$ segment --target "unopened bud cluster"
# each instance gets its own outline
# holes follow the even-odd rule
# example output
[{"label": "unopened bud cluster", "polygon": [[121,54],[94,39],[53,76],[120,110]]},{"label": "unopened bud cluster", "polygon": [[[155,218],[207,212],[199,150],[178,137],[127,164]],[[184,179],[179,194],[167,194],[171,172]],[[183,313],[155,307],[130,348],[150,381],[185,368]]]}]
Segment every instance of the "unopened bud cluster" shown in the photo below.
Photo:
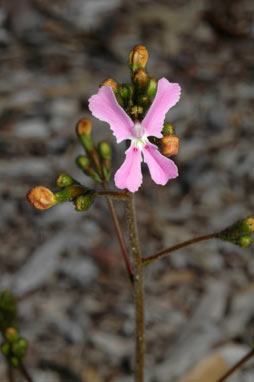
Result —
[{"label": "unopened bud cluster", "polygon": [[[89,209],[98,195],[95,190],[89,189],[81,184],[65,172],[57,176],[56,185],[61,189],[57,192],[53,192],[49,189],[43,186],[38,186],[30,190],[27,194],[27,199],[36,209],[45,210],[63,202],[74,202],[77,211],[85,211]],[[77,164],[85,174],[97,182],[102,183],[109,180],[111,173],[111,161],[112,153],[111,148],[108,142],[104,141],[99,142],[97,149],[94,145],[92,134],[92,123],[87,119],[80,119],[76,127],[76,132],[85,151],[85,155],[81,155],[76,159]]]},{"label": "unopened bud cluster", "polygon": [[231,242],[244,248],[250,247],[254,242],[254,217],[249,217],[235,223],[224,230],[217,235],[217,237],[223,240]]},{"label": "unopened bud cluster", "polygon": [[17,310],[16,301],[15,297],[11,295],[9,291],[3,291],[0,296],[0,329],[3,339],[3,341],[0,346],[2,354],[8,359],[8,361],[12,366],[17,368],[21,367],[27,350],[28,344],[27,339],[20,337],[19,332],[17,328]]}]

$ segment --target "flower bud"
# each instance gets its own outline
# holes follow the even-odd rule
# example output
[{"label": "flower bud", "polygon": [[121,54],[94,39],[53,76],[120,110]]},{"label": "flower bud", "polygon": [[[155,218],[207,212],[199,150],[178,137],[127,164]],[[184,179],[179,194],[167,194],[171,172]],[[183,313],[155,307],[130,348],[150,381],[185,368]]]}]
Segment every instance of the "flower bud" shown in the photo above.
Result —
[{"label": "flower bud", "polygon": [[233,241],[231,240],[237,239],[242,236],[254,232],[254,217],[248,217],[231,225],[217,235],[217,236],[223,240]]},{"label": "flower bud", "polygon": [[1,344],[1,351],[4,356],[8,357],[10,355],[11,347],[9,343],[5,342]]},{"label": "flower bud", "polygon": [[91,135],[92,128],[92,124],[89,119],[83,118],[77,122],[76,129],[77,134],[79,137],[84,134],[87,135]]},{"label": "flower bud", "polygon": [[7,339],[7,341],[11,343],[17,340],[19,336],[18,332],[15,328],[11,327],[10,327],[6,329],[4,334],[6,339]]},{"label": "flower bud", "polygon": [[19,368],[21,365],[21,363],[19,359],[15,357],[11,357],[10,361],[12,366],[15,368]]},{"label": "flower bud", "polygon": [[253,238],[249,235],[242,235],[244,236],[240,237],[238,244],[239,245],[244,248],[246,248],[250,247],[253,242]]},{"label": "flower bud", "polygon": [[112,152],[111,147],[109,143],[105,141],[103,141],[98,144],[98,151],[102,159],[102,169],[104,177],[107,181],[110,179],[111,171],[111,164]]},{"label": "flower bud", "polygon": [[134,72],[138,69],[141,68],[145,68],[148,60],[148,52],[145,46],[141,45],[136,45],[132,50],[129,55],[129,65],[132,71]]},{"label": "flower bud", "polygon": [[90,159],[87,157],[83,155],[80,155],[77,159],[76,161],[77,165],[81,168],[86,175],[89,176],[99,183],[102,183],[102,180],[100,176],[94,169],[91,165]]},{"label": "flower bud", "polygon": [[17,357],[18,359],[22,359],[25,355],[27,350],[28,344],[27,340],[23,339],[25,338],[20,338],[19,340],[15,342],[12,346],[12,351],[13,355]]},{"label": "flower bud", "polygon": [[56,204],[56,200],[54,194],[47,188],[43,186],[37,186],[29,191],[27,194],[27,198],[31,205],[40,210],[44,210],[50,208]]},{"label": "flower bud", "polygon": [[56,181],[56,185],[60,188],[67,187],[77,183],[72,177],[65,173],[63,173],[59,175]]},{"label": "flower bud", "polygon": [[160,139],[160,150],[162,154],[166,156],[170,156],[178,154],[179,150],[179,139],[177,136],[173,135],[167,135]]},{"label": "flower bud", "polygon": [[109,159],[109,161],[112,157],[112,152],[111,147],[109,143],[105,141],[101,141],[98,145],[98,151],[102,158]]},{"label": "flower bud", "polygon": [[153,99],[155,97],[157,90],[158,80],[155,78],[150,78],[146,91],[147,96],[151,99]]},{"label": "flower bud", "polygon": [[103,82],[101,83],[100,87],[104,86],[108,86],[111,87],[114,92],[117,92],[118,88],[118,84],[117,83],[114,79],[110,78],[107,79]]},{"label": "flower bud", "polygon": [[83,194],[85,191],[86,193],[88,189],[83,186],[75,185],[66,188],[54,194],[56,199],[57,203],[60,203],[69,201],[73,201],[77,196]]},{"label": "flower bud", "polygon": [[138,89],[142,89],[146,88],[146,87],[148,83],[149,78],[147,72],[142,67],[135,72],[133,79],[133,82]]},{"label": "flower bud", "polygon": [[254,231],[254,217],[250,217],[244,220],[245,223],[248,227],[248,232],[249,232],[253,233]]},{"label": "flower bud", "polygon": [[141,106],[145,112],[146,111],[150,108],[151,102],[148,96],[146,96],[142,95],[138,97],[137,102],[138,106]]},{"label": "flower bud", "polygon": [[135,105],[131,108],[130,113],[130,114],[134,116],[135,117],[133,118],[138,120],[139,119],[139,115],[143,113],[143,108],[141,106]]},{"label": "flower bud", "polygon": [[132,86],[128,84],[123,84],[119,86],[119,90],[118,93],[123,100],[124,100],[126,104],[132,99],[134,90]]},{"label": "flower bud", "polygon": [[175,135],[175,130],[172,124],[168,123],[164,123],[164,125],[161,133],[165,136],[170,135]]},{"label": "flower bud", "polygon": [[92,193],[86,193],[88,194],[78,196],[75,200],[76,210],[79,211],[85,211],[89,209],[97,196],[98,195],[94,192],[90,192]]}]

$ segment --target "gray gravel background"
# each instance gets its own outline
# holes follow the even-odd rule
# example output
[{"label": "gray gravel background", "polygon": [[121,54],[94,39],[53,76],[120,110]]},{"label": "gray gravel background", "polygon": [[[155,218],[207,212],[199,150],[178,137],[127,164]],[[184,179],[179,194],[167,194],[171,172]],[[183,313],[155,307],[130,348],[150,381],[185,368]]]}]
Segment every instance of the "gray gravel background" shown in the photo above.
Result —
[{"label": "gray gravel background", "polygon": [[[144,168],[145,179],[137,198],[138,217],[143,253],[147,255],[191,237],[218,230],[243,217],[253,214],[254,159],[253,150],[253,23],[253,5],[252,1],[164,0],[139,0],[127,2],[120,0],[13,0],[0,2],[0,201],[1,205],[0,236],[0,288],[10,288],[20,299],[20,331],[30,342],[27,364],[36,382],[132,382],[133,336],[133,317],[132,294],[106,205],[101,200],[85,214],[75,212],[72,205],[66,204],[44,212],[34,211],[25,199],[27,190],[36,185],[44,185],[55,190],[54,180],[64,170],[92,187],[92,181],[82,175],[75,165],[75,158],[83,151],[75,136],[74,124],[81,116],[88,117],[87,101],[105,78],[112,76],[121,83],[130,80],[127,62],[129,50],[138,43],[144,43],[150,51],[149,72],[154,76],[163,77],[182,85],[182,99],[168,114],[168,121],[173,123],[181,140],[181,151],[175,159],[181,175],[165,187],[155,186]],[[178,252],[146,268],[147,382],[215,382],[212,375],[206,379],[191,379],[190,372],[203,359],[213,359],[213,354],[219,355],[229,366],[248,351],[254,335],[254,248],[244,250],[227,243],[214,241],[200,244]],[[114,144],[114,171],[123,160],[124,145],[116,145],[107,126],[93,118],[95,139],[109,139]],[[253,382],[254,376],[252,360],[229,381]],[[5,364],[0,358],[0,381],[5,382]],[[119,204],[119,216],[124,222],[124,211]]]}]

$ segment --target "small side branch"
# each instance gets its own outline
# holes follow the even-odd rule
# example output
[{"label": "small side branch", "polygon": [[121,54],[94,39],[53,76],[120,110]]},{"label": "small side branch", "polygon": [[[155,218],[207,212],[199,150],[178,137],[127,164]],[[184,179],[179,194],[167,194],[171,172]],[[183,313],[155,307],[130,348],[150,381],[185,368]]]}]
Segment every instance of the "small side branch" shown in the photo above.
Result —
[{"label": "small side branch", "polygon": [[202,236],[192,239],[189,240],[168,248],[159,252],[154,254],[154,255],[142,259],[143,263],[144,266],[148,265],[154,261],[163,257],[173,252],[186,247],[195,243],[196,243],[207,240],[213,239],[217,237],[218,233],[212,233],[214,234],[210,234]]},{"label": "small side branch", "polygon": [[31,376],[24,365],[22,365],[20,369],[21,372],[23,376],[27,382],[34,382]]},{"label": "small side branch", "polygon": [[220,378],[215,382],[223,382],[237,370],[243,366],[251,357],[254,357],[254,349],[253,349],[248,353],[239,361],[231,368]]},{"label": "small side branch", "polygon": [[[111,196],[107,195],[106,194],[107,201],[112,218],[116,232],[121,249],[126,266],[131,282],[133,282],[133,274],[134,274],[131,262],[130,261],[127,247],[123,236],[118,218],[116,212],[113,201],[112,202]],[[107,193],[107,187],[105,181],[103,184],[104,191],[105,189],[104,193]],[[126,193],[127,197],[128,199],[128,196]]]}]

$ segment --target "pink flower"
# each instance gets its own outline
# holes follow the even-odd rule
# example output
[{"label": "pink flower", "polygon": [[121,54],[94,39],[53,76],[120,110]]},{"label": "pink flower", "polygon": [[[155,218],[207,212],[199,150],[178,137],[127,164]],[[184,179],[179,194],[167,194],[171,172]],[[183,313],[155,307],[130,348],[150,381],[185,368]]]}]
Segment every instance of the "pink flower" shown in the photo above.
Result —
[{"label": "pink flower", "polygon": [[125,161],[115,174],[115,184],[120,189],[126,188],[132,192],[137,191],[142,182],[141,163],[143,159],[147,163],[153,181],[158,184],[165,185],[169,179],[177,178],[178,174],[178,170],[175,164],[172,160],[161,155],[157,147],[149,142],[148,137],[152,136],[160,138],[163,137],[161,133],[166,113],[172,107],[179,101],[181,88],[178,83],[170,83],[167,79],[163,78],[158,81],[157,92],[152,104],[143,120],[133,122],[123,109],[119,105],[111,88],[107,86],[101,87],[98,92],[89,99],[89,108],[94,116],[103,121],[109,123],[118,143],[127,139],[131,141],[130,147],[127,149]]}]

